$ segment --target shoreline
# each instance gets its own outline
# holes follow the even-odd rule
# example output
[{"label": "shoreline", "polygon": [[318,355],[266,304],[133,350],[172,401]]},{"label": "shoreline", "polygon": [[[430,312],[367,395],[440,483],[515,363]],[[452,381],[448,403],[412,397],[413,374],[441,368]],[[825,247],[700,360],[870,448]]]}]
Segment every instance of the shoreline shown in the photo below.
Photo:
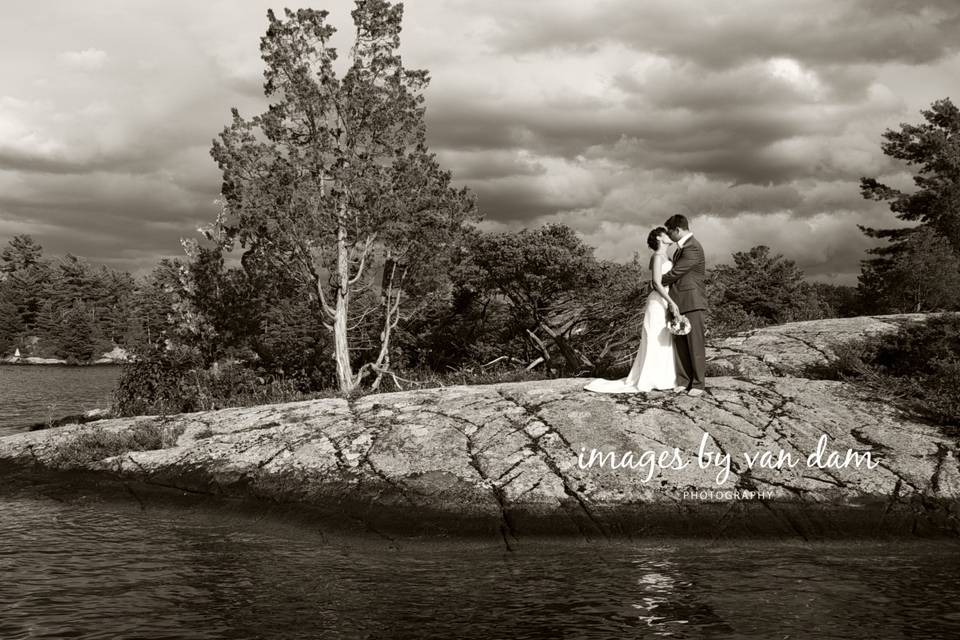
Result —
[{"label": "shoreline", "polygon": [[95,361],[84,363],[70,363],[64,360],[55,359],[37,358],[38,361],[25,361],[22,357],[19,361],[0,360],[0,365],[15,366],[54,366],[77,367],[112,366],[118,366],[131,363],[129,361]]},{"label": "shoreline", "polygon": [[128,352],[121,347],[116,346],[111,350],[104,352],[98,357],[87,362],[71,362],[63,358],[36,356],[23,356],[18,353],[0,358],[0,365],[5,364],[19,366],[23,365],[30,366],[49,366],[54,365],[75,367],[81,367],[103,365],[114,365],[127,364],[133,361]]},{"label": "shoreline", "polygon": [[[510,516],[511,526],[505,530],[500,515],[419,509],[413,518],[408,505],[375,505],[363,499],[340,498],[324,504],[313,502],[290,502],[248,493],[205,491],[107,473],[87,471],[57,471],[28,465],[0,463],[0,474],[7,484],[1,494],[23,492],[23,487],[56,500],[91,499],[136,506],[141,512],[154,508],[195,508],[257,519],[269,518],[346,535],[364,534],[390,541],[401,539],[485,540],[509,549],[537,539],[579,540],[585,543],[673,539],[747,540],[770,541],[794,539],[815,542],[934,540],[960,540],[954,514],[960,512],[960,499],[926,500],[892,505],[882,498],[857,504],[805,504],[789,500],[705,501],[690,505],[685,516],[674,505],[626,503],[594,506],[594,517],[578,521],[565,512],[517,509]],[[939,513],[939,518],[917,520],[917,510]]]},{"label": "shoreline", "polygon": [[[151,496],[234,501],[360,525],[386,534],[417,533],[433,536],[494,535],[508,546],[527,535],[560,534],[596,539],[614,536],[790,537],[808,540],[879,536],[960,538],[960,440],[878,398],[865,395],[853,383],[797,377],[803,364],[822,361],[838,331],[852,336],[890,329],[893,317],[784,324],[718,343],[711,357],[724,359],[734,375],[708,378],[707,393],[697,398],[670,393],[598,394],[583,390],[588,378],[555,379],[381,393],[353,399],[329,398],[174,415],[107,419],[0,437],[0,476],[47,477],[66,485],[79,484],[146,504]],[[622,453],[608,464],[581,465],[577,454],[592,450]],[[877,464],[847,464],[851,452]],[[780,356],[775,364],[762,356],[773,349]]]},{"label": "shoreline", "polygon": [[[316,515],[322,519],[356,523],[388,535],[499,535],[506,545],[519,538],[552,533],[593,538],[675,535],[701,537],[792,537],[810,540],[855,537],[960,537],[960,475],[950,461],[960,456],[960,444],[925,425],[901,422],[892,411],[874,412],[840,382],[772,380],[759,384],[731,378],[712,378],[706,401],[664,394],[642,400],[589,394],[581,389],[588,379],[567,379],[383,394],[352,401],[328,399],[167,416],[104,420],[0,437],[0,475],[34,475],[148,502],[148,496],[225,500]],[[766,422],[779,401],[782,421],[798,426],[821,414],[824,425],[848,424],[831,433],[831,446],[873,451],[883,465],[873,470],[747,469],[735,461],[728,480],[718,487],[715,467],[656,472],[648,483],[636,470],[577,467],[576,448],[602,443],[608,449],[659,450],[657,441],[670,443],[707,432],[712,449],[739,454],[762,445],[744,439],[751,425],[736,418],[753,403],[766,408],[753,424]],[[775,422],[767,434],[790,448],[814,451],[819,431],[802,433]],[[764,493],[752,499],[715,499],[735,490]],[[682,450],[696,451],[695,437]]]}]

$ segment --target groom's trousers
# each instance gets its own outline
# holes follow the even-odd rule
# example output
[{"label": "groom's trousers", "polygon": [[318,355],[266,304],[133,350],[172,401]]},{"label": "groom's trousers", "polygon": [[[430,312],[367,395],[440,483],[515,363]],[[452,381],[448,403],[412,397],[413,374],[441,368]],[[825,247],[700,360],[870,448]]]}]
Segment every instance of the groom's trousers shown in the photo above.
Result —
[{"label": "groom's trousers", "polygon": [[706,360],[705,355],[705,330],[702,310],[689,311],[684,314],[691,323],[691,332],[684,336],[675,336],[675,347],[674,354],[677,377],[677,385],[688,388],[705,389]]}]

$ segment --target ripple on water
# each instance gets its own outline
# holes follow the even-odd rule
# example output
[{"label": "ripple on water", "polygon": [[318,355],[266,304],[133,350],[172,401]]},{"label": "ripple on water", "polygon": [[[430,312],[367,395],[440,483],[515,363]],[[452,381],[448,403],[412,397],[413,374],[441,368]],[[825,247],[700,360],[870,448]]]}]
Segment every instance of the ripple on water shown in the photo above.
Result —
[{"label": "ripple on water", "polygon": [[954,541],[853,542],[849,543],[656,541],[591,542],[550,539],[522,540],[513,554],[489,542],[398,540],[391,544],[365,538],[347,538],[282,521],[246,518],[215,511],[150,507],[145,512],[128,505],[79,498],[60,501],[24,493],[0,498],[0,638],[170,638],[203,640],[218,638],[658,638],[960,638],[960,618],[956,613],[960,545]]},{"label": "ripple on water", "polygon": [[0,437],[25,430],[31,425],[45,422],[95,409],[105,409],[111,406],[113,394],[121,370],[120,366],[106,365],[75,367],[51,365],[0,365]]}]

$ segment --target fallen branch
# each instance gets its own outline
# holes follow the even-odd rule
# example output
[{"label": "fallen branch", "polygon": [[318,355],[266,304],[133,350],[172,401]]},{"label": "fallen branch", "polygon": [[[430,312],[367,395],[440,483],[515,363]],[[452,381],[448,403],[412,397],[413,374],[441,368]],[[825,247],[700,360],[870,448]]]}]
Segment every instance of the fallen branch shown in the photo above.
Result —
[{"label": "fallen branch", "polygon": [[536,359],[529,364],[525,367],[525,370],[528,371],[532,369],[538,365],[546,361],[545,360],[542,356]]},{"label": "fallen branch", "polygon": [[520,364],[522,364],[522,361],[514,357],[506,355],[503,355],[485,364],[481,365],[482,368],[486,368],[504,360],[506,360]]}]

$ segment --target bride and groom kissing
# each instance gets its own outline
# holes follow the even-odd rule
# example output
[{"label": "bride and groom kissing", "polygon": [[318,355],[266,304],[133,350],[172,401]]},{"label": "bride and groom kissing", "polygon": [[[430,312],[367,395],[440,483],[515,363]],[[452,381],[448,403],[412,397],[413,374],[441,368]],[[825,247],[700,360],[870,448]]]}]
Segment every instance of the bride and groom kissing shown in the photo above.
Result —
[{"label": "bride and groom kissing", "polygon": [[[662,226],[651,230],[647,241],[653,253],[650,262],[652,291],[647,297],[643,316],[641,343],[628,376],[618,380],[595,379],[585,386],[586,390],[603,393],[633,393],[657,390],[671,390],[697,397],[705,392],[705,331],[703,314],[707,307],[705,284],[705,261],[703,248],[690,231],[687,219],[681,215],[673,215]],[[684,334],[676,328],[683,316],[689,321],[689,332]],[[671,245],[677,245],[671,259],[669,255]],[[671,332],[672,322],[677,333]]]}]

